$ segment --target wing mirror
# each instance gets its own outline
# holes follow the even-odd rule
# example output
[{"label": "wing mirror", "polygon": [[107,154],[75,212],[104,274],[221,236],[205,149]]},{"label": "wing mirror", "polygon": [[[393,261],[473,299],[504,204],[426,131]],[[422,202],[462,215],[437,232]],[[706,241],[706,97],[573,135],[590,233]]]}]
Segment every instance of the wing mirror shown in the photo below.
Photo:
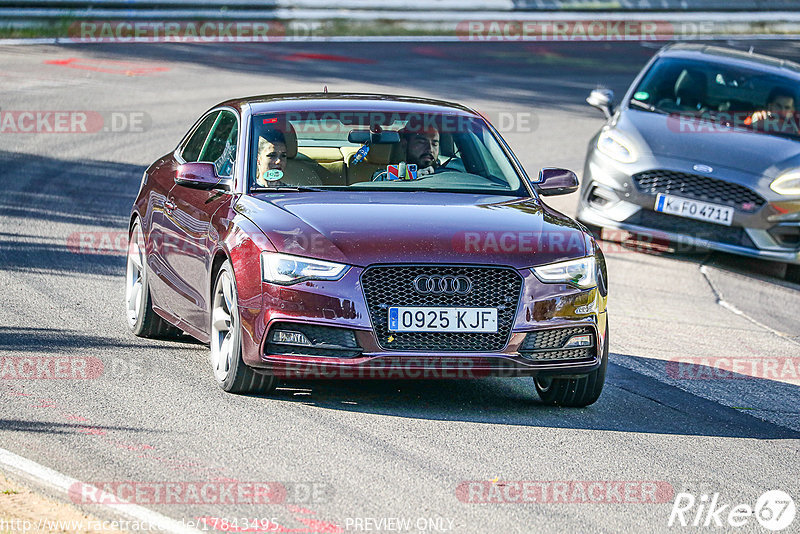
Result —
[{"label": "wing mirror", "polygon": [[577,177],[575,173],[569,170],[560,168],[544,168],[540,170],[538,181],[532,184],[542,196],[551,196],[568,194],[577,191],[579,185]]},{"label": "wing mirror", "polygon": [[614,98],[614,94],[612,90],[605,88],[597,88],[592,91],[586,101],[590,105],[602,111],[608,120],[612,117],[614,110],[614,106],[613,102]]},{"label": "wing mirror", "polygon": [[232,179],[227,177],[218,177],[214,163],[200,162],[192,162],[183,164],[178,167],[175,179],[175,184],[194,189],[207,190],[217,189],[231,190],[232,186]]}]

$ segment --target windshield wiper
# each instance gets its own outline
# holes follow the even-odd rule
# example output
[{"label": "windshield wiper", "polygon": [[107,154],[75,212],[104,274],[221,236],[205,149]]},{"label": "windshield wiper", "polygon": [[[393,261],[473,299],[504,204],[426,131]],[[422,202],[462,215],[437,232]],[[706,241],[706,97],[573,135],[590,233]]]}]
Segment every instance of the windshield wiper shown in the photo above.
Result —
[{"label": "windshield wiper", "polygon": [[637,108],[650,112],[662,114],[666,114],[666,112],[655,107],[655,106],[633,99],[628,102]]},{"label": "windshield wiper", "polygon": [[260,193],[261,192],[321,192],[326,190],[324,189],[307,186],[293,186],[285,185],[287,186],[263,187],[251,187],[250,190],[251,193],[256,192]]}]

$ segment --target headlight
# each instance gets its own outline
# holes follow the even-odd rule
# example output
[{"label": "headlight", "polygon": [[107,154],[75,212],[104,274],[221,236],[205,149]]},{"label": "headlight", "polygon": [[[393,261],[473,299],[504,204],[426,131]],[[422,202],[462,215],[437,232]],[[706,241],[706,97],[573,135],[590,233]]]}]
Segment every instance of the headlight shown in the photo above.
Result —
[{"label": "headlight", "polygon": [[349,266],[341,264],[279,253],[263,252],[261,258],[262,277],[263,281],[283,285],[288,285],[307,280],[339,280],[348,270]]},{"label": "headlight", "polygon": [[795,169],[784,173],[777,178],[770,184],[770,188],[774,191],[782,195],[800,195],[800,169]]},{"label": "headlight", "polygon": [[632,142],[620,133],[613,130],[605,130],[600,135],[597,142],[597,148],[604,154],[619,162],[626,163],[631,163],[637,160],[637,155]]},{"label": "headlight", "polygon": [[563,283],[570,284],[582,289],[587,289],[597,285],[596,270],[596,262],[594,256],[591,256],[578,259],[560,262],[532,268],[532,270],[539,280],[545,283]]}]

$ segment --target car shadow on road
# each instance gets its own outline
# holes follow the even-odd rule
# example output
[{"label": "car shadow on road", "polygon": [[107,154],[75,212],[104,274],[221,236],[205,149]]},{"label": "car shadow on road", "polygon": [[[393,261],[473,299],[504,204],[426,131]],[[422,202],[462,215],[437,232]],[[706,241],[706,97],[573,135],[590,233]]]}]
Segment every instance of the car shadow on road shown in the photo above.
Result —
[{"label": "car shadow on road", "polygon": [[[303,404],[319,408],[408,418],[541,427],[566,428],[623,432],[768,439],[800,439],[800,432],[762,420],[736,409],[721,405],[664,382],[613,363],[615,358],[613,353],[605,387],[599,401],[586,408],[564,408],[545,405],[537,398],[532,378],[497,378],[462,380],[305,380],[284,381],[268,398]],[[800,386],[775,381],[741,376],[747,383],[753,395],[780,394],[800,415]],[[666,361],[625,355],[643,365],[669,372]],[[713,376],[717,370],[700,366],[692,367],[697,376]],[[727,383],[743,383],[743,380],[727,380]]]},{"label": "car shadow on road", "polygon": [[[113,337],[92,335],[75,330],[31,327],[21,326],[0,326],[0,354],[23,353],[27,355],[31,353],[37,353],[41,355],[57,355],[64,358],[64,351],[92,349],[116,349],[125,348],[146,349],[151,348],[164,350],[165,345],[150,342],[131,336],[131,343],[117,341]],[[175,339],[164,340],[170,342],[169,350],[195,350],[205,344],[187,336],[182,336]]]},{"label": "car shadow on road", "polygon": [[[111,250],[99,254],[92,251],[81,251],[77,248],[68,245],[69,237],[61,243],[49,243],[33,242],[23,238],[8,238],[8,234],[0,233],[0,246],[1,254],[0,269],[5,270],[39,274],[51,274],[63,276],[81,277],[86,275],[121,276],[125,271],[125,251]],[[127,230],[116,232],[124,236],[124,240],[120,240],[122,248],[127,245]],[[90,237],[96,232],[89,232]]]},{"label": "car shadow on road", "polygon": [[721,270],[791,289],[800,289],[800,284],[784,279],[787,268],[786,263],[763,259],[746,257],[728,253],[699,248],[677,245],[664,240],[651,238],[647,236],[637,236],[628,232],[610,231],[600,243],[601,247],[607,255],[621,253],[635,253],[662,257],[678,261],[693,263],[700,265],[708,265]]},{"label": "car shadow on road", "polygon": [[29,421],[17,419],[0,419],[0,431],[11,431],[31,433],[64,434],[73,434],[77,433],[88,434],[99,434],[108,431],[116,431],[151,432],[151,430],[141,428],[122,426],[115,426],[73,423],[66,423],[39,421]]},{"label": "car shadow on road", "polygon": [[[89,159],[71,160],[59,159],[39,154],[33,155],[0,150],[0,181],[5,185],[0,193],[0,217],[51,223],[63,223],[104,228],[111,227],[126,228],[131,205],[139,186],[144,167],[125,163]],[[30,226],[23,225],[21,229],[25,230]]]},{"label": "car shadow on road", "polygon": [[5,185],[0,193],[0,218],[3,222],[0,238],[0,270],[4,270],[73,276],[89,274],[116,276],[124,273],[129,213],[140,183],[143,167],[109,161],[90,160],[70,161],[38,155],[36,157],[0,150],[0,180]]}]

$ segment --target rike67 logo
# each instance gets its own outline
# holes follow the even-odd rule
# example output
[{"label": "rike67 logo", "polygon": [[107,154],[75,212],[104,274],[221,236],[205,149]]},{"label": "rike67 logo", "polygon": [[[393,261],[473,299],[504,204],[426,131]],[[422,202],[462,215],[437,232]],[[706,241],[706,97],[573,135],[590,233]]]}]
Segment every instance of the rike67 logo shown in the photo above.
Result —
[{"label": "rike67 logo", "polygon": [[748,503],[733,504],[722,501],[719,493],[703,494],[697,497],[691,493],[683,492],[677,494],[668,521],[668,526],[717,528],[729,531],[734,528],[754,525],[753,517],[764,529],[772,531],[784,530],[793,523],[796,513],[796,506],[792,498],[788,493],[778,490],[771,490],[762,494],[757,500],[754,506]]}]

